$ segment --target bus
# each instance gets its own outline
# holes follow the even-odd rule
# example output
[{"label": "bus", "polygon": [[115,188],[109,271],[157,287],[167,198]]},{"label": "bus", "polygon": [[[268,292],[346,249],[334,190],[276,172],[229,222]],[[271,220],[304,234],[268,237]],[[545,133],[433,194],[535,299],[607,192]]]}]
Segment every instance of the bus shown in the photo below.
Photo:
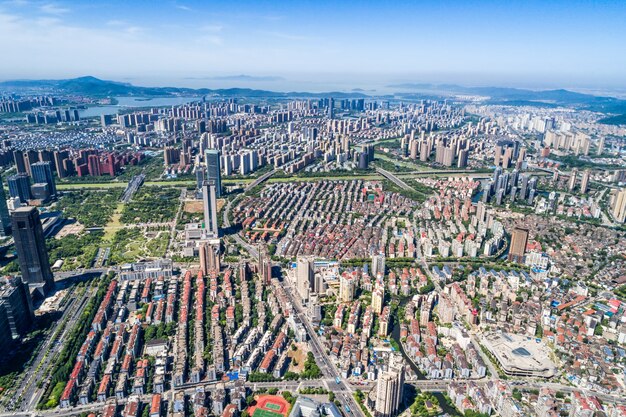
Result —
[{"label": "bus", "polygon": [[349,406],[348,405],[344,405],[345,412],[346,411],[349,415],[351,412],[351,410]]},{"label": "bus", "polygon": [[341,382],[339,378],[340,377],[336,377],[335,380],[337,385],[339,385]]}]

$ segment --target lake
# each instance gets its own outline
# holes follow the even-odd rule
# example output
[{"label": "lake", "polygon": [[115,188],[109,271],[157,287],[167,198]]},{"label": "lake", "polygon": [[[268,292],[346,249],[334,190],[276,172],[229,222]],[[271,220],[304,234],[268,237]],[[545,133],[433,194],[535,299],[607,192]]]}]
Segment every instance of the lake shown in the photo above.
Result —
[{"label": "lake", "polygon": [[79,110],[80,118],[99,117],[104,114],[117,114],[122,109],[128,108],[151,107],[159,107],[180,105],[195,101],[201,100],[202,97],[179,96],[175,97],[115,97],[119,104],[114,105],[98,105]]}]

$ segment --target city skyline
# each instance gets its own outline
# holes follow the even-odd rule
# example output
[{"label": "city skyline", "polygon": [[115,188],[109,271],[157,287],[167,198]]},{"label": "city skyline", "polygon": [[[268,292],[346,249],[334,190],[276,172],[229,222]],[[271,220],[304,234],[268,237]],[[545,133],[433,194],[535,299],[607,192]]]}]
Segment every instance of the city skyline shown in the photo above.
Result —
[{"label": "city skyline", "polygon": [[626,15],[624,3],[608,1],[594,4],[587,2],[516,2],[505,6],[495,2],[450,2],[441,5],[398,3],[382,5],[370,2],[360,3],[299,2],[295,4],[239,3],[235,6],[222,3],[206,5],[198,1],[150,3],[145,2],[94,4],[83,2],[44,2],[16,0],[0,3],[0,37],[5,55],[11,57],[11,63],[0,69],[0,79],[69,78],[88,74],[143,85],[164,85],[198,87],[247,87],[276,90],[381,89],[390,84],[407,82],[458,83],[468,85],[496,85],[532,88],[583,88],[621,91],[626,87],[622,69],[626,66],[626,57],[616,53],[626,36],[626,30],[621,23]]}]

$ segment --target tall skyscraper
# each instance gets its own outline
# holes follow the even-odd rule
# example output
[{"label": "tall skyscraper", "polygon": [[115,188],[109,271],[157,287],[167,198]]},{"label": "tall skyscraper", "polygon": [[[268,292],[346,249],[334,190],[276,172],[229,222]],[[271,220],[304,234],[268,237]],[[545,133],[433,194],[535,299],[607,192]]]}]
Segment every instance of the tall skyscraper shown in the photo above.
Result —
[{"label": "tall skyscraper", "polygon": [[215,237],[219,236],[217,216],[217,197],[216,186],[213,181],[204,181],[202,188],[203,201],[204,223],[204,228],[207,234]]},{"label": "tall skyscraper", "polygon": [[217,198],[221,198],[222,193],[221,178],[221,172],[220,151],[213,149],[207,149],[205,152],[205,157],[207,170],[207,174],[206,178],[210,181],[214,181],[216,189],[216,194]]},{"label": "tall skyscraper", "polygon": [[22,278],[29,286],[33,290],[38,291],[39,295],[43,296],[55,286],[52,272],[51,272],[44,234],[38,210],[34,207],[20,207],[13,212],[12,217],[12,227],[14,240],[21,272]]},{"label": "tall skyscraper", "polygon": [[512,233],[511,238],[511,242],[509,250],[508,259],[509,261],[521,263],[523,260],[528,240],[528,230],[521,228],[515,228]]},{"label": "tall skyscraper", "polygon": [[379,378],[377,384],[376,391],[374,415],[377,417],[392,417],[397,415],[400,406],[402,402],[404,387],[404,368],[401,359],[396,359],[396,356],[393,356],[388,370],[383,372]]},{"label": "tall skyscraper", "polygon": [[52,167],[50,162],[46,161],[47,162],[38,162],[31,165],[31,170],[33,177],[33,181],[36,183],[44,183],[48,184],[48,188],[51,195],[56,195],[56,189],[55,180],[52,171]]},{"label": "tall skyscraper", "polygon": [[2,185],[2,181],[0,176],[0,237],[7,236],[11,234],[11,221],[7,205],[7,200],[4,188]]},{"label": "tall skyscraper", "polygon": [[22,203],[27,203],[31,198],[30,183],[28,174],[24,173],[18,173],[7,178],[9,192],[11,197],[19,197]]}]

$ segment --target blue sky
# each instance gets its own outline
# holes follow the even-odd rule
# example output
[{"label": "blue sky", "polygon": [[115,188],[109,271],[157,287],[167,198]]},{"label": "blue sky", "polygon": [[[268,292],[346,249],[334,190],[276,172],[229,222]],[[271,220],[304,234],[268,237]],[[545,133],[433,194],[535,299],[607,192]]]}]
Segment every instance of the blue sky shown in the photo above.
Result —
[{"label": "blue sky", "polygon": [[[469,85],[507,85],[531,87],[553,87],[626,88],[626,1],[377,1],[148,1],[136,0],[96,2],[90,1],[0,0],[0,49],[4,58],[0,64],[0,79],[29,78],[60,78],[89,75],[147,85],[225,86],[241,85],[281,90],[307,86],[311,89],[360,87],[365,88],[400,82],[454,82]],[[242,79],[232,77],[240,74],[250,75]]]}]

